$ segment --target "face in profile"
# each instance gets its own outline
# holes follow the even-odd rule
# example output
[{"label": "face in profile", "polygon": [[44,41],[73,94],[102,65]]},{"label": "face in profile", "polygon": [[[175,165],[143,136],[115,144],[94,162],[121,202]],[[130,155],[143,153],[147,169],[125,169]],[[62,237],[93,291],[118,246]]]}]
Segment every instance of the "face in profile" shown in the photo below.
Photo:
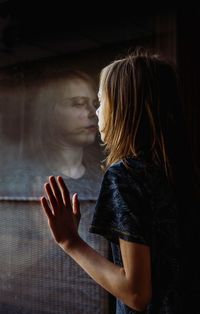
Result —
[{"label": "face in profile", "polygon": [[105,124],[105,102],[103,97],[102,96],[101,88],[98,93],[99,103],[100,104],[97,110],[96,109],[96,114],[98,118],[98,127],[100,134],[100,136],[103,143],[104,140],[104,132],[103,132]]},{"label": "face in profile", "polygon": [[98,106],[98,102],[96,92],[90,83],[80,78],[72,78],[68,79],[62,90],[62,99],[56,103],[55,108],[55,119],[58,126],[58,130],[59,136],[62,140],[62,142],[66,142],[66,144],[78,146],[86,146],[93,143],[95,139],[97,132],[97,122],[96,109]]}]

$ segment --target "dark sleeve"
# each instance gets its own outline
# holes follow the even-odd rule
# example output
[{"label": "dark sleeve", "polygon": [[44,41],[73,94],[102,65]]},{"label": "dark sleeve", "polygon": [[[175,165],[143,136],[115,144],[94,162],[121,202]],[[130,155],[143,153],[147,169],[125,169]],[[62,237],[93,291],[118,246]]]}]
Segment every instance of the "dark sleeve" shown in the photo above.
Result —
[{"label": "dark sleeve", "polygon": [[99,197],[96,204],[95,211],[90,229],[90,232],[100,234],[110,241],[118,243],[119,238],[129,241],[143,244],[150,245],[151,241],[151,210],[149,205],[149,201],[147,197],[136,180],[128,174],[128,171],[123,164],[118,164],[115,166],[111,166],[107,171],[104,176],[101,187]]}]

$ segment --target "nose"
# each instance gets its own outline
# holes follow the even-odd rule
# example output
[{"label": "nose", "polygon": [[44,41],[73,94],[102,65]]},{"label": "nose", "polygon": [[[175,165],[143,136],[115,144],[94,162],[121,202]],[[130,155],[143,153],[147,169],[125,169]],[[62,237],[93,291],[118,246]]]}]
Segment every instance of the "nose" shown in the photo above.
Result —
[{"label": "nose", "polygon": [[96,111],[96,114],[98,118],[99,116],[99,107]]},{"label": "nose", "polygon": [[92,103],[88,103],[87,108],[87,114],[89,118],[93,118],[96,117],[95,112],[96,114],[96,109],[93,103],[91,102]]}]

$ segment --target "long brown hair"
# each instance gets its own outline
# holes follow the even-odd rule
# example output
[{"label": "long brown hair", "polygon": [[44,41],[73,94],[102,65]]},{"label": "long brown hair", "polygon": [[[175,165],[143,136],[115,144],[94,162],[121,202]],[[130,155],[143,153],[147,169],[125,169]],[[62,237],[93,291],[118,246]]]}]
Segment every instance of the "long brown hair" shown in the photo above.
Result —
[{"label": "long brown hair", "polygon": [[100,92],[105,102],[105,122],[103,131],[104,135],[104,144],[107,155],[106,162],[107,167],[113,163],[129,156],[136,157],[143,155],[146,159],[162,166],[168,178],[173,179],[173,172],[172,170],[175,157],[177,153],[177,143],[181,141],[177,137],[180,132],[182,121],[180,115],[180,101],[177,75],[174,66],[159,56],[151,53],[146,50],[137,49],[134,53],[129,55],[125,58],[113,62],[101,70],[100,81]]}]

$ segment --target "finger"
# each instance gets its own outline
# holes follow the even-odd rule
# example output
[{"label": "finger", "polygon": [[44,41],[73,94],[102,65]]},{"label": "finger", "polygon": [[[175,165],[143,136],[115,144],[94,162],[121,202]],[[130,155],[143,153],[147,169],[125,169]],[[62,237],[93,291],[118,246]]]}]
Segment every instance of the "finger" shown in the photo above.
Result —
[{"label": "finger", "polygon": [[76,215],[80,214],[80,207],[78,198],[78,194],[76,193],[75,193],[72,198],[72,201],[73,213]]},{"label": "finger", "polygon": [[54,216],[51,210],[45,197],[42,197],[40,200],[42,207],[44,210],[48,218],[51,220]]},{"label": "finger", "polygon": [[60,206],[64,205],[63,204],[63,200],[61,192],[59,187],[54,177],[55,176],[50,176],[49,179],[51,186],[52,190],[57,201]]},{"label": "finger", "polygon": [[65,185],[64,181],[61,176],[59,176],[58,177],[57,176],[58,182],[60,186],[62,193],[65,206],[71,208],[71,204],[70,195],[66,185]]},{"label": "finger", "polygon": [[80,207],[78,198],[78,194],[76,193],[75,193],[72,198],[72,204],[73,212],[75,220],[75,221],[78,228],[79,224],[81,218]]},{"label": "finger", "polygon": [[45,189],[47,194],[52,207],[54,211],[55,214],[55,210],[57,207],[57,201],[54,195],[50,185],[51,184],[47,183],[45,185]]}]

